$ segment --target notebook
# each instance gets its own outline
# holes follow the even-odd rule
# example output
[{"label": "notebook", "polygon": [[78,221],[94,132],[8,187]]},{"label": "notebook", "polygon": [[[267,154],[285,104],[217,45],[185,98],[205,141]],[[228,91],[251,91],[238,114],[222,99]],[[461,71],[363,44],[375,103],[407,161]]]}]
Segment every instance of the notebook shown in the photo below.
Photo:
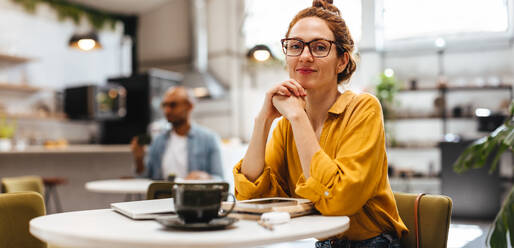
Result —
[{"label": "notebook", "polygon": [[170,215],[175,215],[174,208],[173,198],[168,198],[164,199],[147,200],[137,201],[124,202],[112,203],[110,204],[111,208],[120,213],[130,218],[135,219],[154,219],[161,216]]},{"label": "notebook", "polygon": [[[296,217],[310,214],[314,212],[313,203],[307,199],[295,198],[273,197],[268,198],[261,198],[241,201],[237,201],[233,211],[229,215],[229,216],[241,219],[256,220],[260,219],[261,214],[267,212],[288,212],[291,217]],[[226,210],[230,209],[233,203],[231,202],[223,202],[222,208]]]}]

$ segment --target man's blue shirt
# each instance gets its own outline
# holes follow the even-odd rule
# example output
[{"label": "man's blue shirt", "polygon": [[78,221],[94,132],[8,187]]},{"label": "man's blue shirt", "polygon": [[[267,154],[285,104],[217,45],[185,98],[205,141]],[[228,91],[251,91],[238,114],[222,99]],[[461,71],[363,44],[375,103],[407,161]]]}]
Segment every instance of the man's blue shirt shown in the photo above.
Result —
[{"label": "man's blue shirt", "polygon": [[[223,173],[220,148],[216,134],[206,129],[195,124],[192,124],[187,136],[187,145],[188,173],[192,171],[204,171],[218,179],[223,179]],[[141,175],[143,177],[149,178],[153,180],[163,180],[162,169],[161,165],[163,156],[166,150],[171,130],[168,130],[154,139],[149,148],[145,158],[145,169]]]}]

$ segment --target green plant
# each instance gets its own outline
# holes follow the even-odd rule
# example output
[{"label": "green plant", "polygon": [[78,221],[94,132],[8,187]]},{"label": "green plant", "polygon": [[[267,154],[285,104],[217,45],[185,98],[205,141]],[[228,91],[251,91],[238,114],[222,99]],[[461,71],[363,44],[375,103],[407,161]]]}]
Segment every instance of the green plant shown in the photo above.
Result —
[{"label": "green plant", "polygon": [[381,73],[379,76],[379,82],[376,86],[376,95],[382,105],[384,117],[388,118],[392,118],[394,114],[393,110],[393,106],[395,102],[395,96],[399,89],[398,82],[393,73],[386,75],[386,73]]},{"label": "green plant", "polygon": [[[391,122],[394,120],[394,105],[396,104],[395,99],[396,94],[399,88],[397,79],[395,78],[394,74],[391,69],[388,73],[384,72],[379,75],[378,83],[376,86],[376,95],[381,104],[384,118],[389,120],[391,120],[385,123],[385,132],[387,145],[392,147],[397,146],[395,136],[394,129]],[[385,71],[390,70],[389,68]]]},{"label": "green plant", "polygon": [[77,4],[72,3],[62,0],[10,0],[13,2],[22,6],[26,11],[30,13],[34,13],[37,8],[38,4],[47,4],[57,12],[58,18],[61,22],[68,18],[72,20],[75,24],[79,24],[82,16],[85,16],[90,23],[95,29],[99,30],[103,28],[105,24],[110,24],[110,28],[114,30],[116,22],[119,19],[114,15],[100,11]]},{"label": "green plant", "polygon": [[16,121],[13,120],[8,123],[5,117],[0,117],[0,138],[4,138],[8,139],[12,138],[16,129]]},{"label": "green plant", "polygon": [[[506,151],[514,152],[514,100],[512,100],[509,109],[510,115],[506,122],[496,129],[491,134],[476,141],[466,148],[459,157],[454,165],[454,172],[461,173],[473,168],[482,168],[491,154],[495,153],[488,173],[492,173],[496,168],[501,155]],[[514,197],[513,195],[514,187],[512,187],[507,197],[504,201],[501,208],[492,224],[486,242],[493,248],[507,247],[507,232],[509,235],[510,243],[514,243]]]}]

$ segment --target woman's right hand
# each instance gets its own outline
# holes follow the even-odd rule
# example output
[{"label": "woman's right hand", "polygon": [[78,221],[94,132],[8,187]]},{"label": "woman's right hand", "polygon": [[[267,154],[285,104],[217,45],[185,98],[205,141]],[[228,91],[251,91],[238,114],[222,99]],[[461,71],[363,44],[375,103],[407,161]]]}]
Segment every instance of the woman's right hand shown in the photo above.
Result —
[{"label": "woman's right hand", "polygon": [[267,91],[265,98],[264,103],[259,114],[259,118],[262,118],[266,120],[273,120],[281,116],[280,112],[273,106],[272,98],[276,95],[289,96],[293,95],[298,97],[302,97],[306,96],[306,91],[296,80],[292,79],[287,80],[282,82],[276,85]]}]

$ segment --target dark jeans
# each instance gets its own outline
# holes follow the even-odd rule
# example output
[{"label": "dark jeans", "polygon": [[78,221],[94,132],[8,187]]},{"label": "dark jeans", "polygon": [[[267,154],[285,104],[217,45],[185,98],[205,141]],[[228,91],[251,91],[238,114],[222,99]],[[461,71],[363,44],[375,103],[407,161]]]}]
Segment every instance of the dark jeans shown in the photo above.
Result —
[{"label": "dark jeans", "polygon": [[400,244],[399,239],[391,235],[387,234],[382,234],[380,235],[366,240],[358,241],[354,241],[343,239],[333,239],[322,241],[318,241],[314,244],[316,248],[400,248]]}]

